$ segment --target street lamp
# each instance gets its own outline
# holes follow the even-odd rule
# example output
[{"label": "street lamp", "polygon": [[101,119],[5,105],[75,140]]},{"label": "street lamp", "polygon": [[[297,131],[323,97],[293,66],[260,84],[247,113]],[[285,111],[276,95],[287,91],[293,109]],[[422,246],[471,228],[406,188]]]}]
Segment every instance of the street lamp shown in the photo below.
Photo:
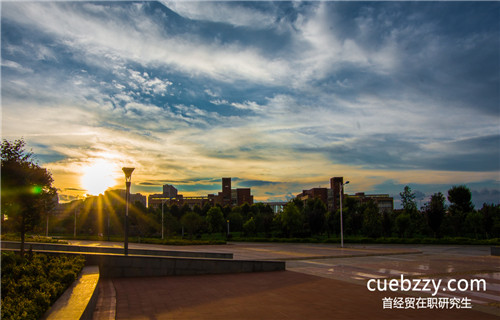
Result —
[{"label": "street lamp", "polygon": [[129,201],[130,195],[131,177],[132,173],[134,170],[134,168],[123,167],[122,170],[123,171],[125,175],[126,187],[126,203],[125,224],[125,229],[124,250],[124,254],[128,256],[128,217]]},{"label": "street lamp", "polygon": [[340,202],[340,218],[341,236],[341,248],[345,247],[344,246],[343,241],[343,219],[342,214],[343,210],[342,205],[342,200],[343,190],[345,185],[349,184],[349,181],[344,182],[346,183],[341,183],[341,187],[339,192]]}]

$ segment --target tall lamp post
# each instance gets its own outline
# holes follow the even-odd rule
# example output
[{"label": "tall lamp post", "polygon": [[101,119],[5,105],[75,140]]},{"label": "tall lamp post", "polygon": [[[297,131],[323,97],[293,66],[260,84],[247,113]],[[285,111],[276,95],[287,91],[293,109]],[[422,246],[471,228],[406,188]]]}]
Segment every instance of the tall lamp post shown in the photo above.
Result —
[{"label": "tall lamp post", "polygon": [[129,202],[130,194],[131,178],[132,172],[133,172],[135,168],[131,168],[125,167],[121,169],[123,171],[125,175],[126,187],[126,202],[125,223],[125,229],[124,250],[124,254],[128,256],[128,227],[129,229],[128,222],[128,216]]},{"label": "tall lamp post", "polygon": [[341,184],[340,191],[339,190],[340,206],[340,219],[341,237],[341,248],[345,247],[344,246],[343,237],[343,218],[342,214],[343,212],[342,202],[343,194],[343,190],[345,185],[349,184],[349,181],[344,182],[346,183]]}]

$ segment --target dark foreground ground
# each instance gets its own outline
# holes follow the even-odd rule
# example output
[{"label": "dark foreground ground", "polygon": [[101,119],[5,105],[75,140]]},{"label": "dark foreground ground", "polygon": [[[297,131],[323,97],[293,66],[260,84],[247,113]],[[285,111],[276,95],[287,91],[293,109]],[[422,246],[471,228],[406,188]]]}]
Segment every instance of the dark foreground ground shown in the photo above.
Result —
[{"label": "dark foreground ground", "polygon": [[[244,244],[209,247],[192,247],[191,250],[201,250],[221,252],[233,252],[236,259],[274,259],[287,261],[287,271],[280,272],[147,278],[138,278],[103,280],[100,289],[100,303],[93,319],[344,319],[500,319],[500,257],[489,256],[489,248],[480,246],[359,246],[341,249],[333,245],[289,244]],[[440,292],[434,298],[468,298],[471,302],[472,309],[420,308],[389,309],[384,303],[384,298],[426,298],[432,296],[418,292],[370,292],[365,283],[370,279],[398,277],[402,274],[406,276],[419,276],[430,279],[486,279],[487,291],[472,290],[454,293]],[[189,250],[186,246],[178,250]]]}]

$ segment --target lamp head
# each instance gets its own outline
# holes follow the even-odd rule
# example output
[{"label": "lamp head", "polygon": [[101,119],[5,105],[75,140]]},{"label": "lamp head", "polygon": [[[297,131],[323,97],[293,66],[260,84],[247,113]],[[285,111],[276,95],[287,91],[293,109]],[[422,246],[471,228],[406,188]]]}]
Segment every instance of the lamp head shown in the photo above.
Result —
[{"label": "lamp head", "polygon": [[135,168],[123,167],[122,170],[124,173],[127,179],[131,177],[131,175]]},{"label": "lamp head", "polygon": [[347,181],[343,184],[346,185],[350,183],[350,181]]}]

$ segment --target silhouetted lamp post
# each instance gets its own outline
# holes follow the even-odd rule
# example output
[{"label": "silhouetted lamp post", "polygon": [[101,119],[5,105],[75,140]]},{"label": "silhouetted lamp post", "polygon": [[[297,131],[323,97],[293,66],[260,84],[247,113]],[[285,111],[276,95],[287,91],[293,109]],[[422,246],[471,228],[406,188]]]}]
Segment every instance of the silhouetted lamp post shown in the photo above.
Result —
[{"label": "silhouetted lamp post", "polygon": [[340,218],[341,236],[341,248],[345,247],[344,246],[343,239],[343,220],[342,213],[343,213],[342,200],[343,196],[342,198],[343,190],[345,185],[349,184],[349,181],[344,182],[346,183],[341,184],[340,193]]},{"label": "silhouetted lamp post", "polygon": [[128,216],[129,202],[130,194],[131,178],[132,172],[133,172],[135,168],[129,168],[125,167],[121,169],[123,171],[125,175],[126,187],[126,202],[125,223],[125,229],[124,250],[124,254],[128,256],[128,227],[129,229],[128,222]]}]

